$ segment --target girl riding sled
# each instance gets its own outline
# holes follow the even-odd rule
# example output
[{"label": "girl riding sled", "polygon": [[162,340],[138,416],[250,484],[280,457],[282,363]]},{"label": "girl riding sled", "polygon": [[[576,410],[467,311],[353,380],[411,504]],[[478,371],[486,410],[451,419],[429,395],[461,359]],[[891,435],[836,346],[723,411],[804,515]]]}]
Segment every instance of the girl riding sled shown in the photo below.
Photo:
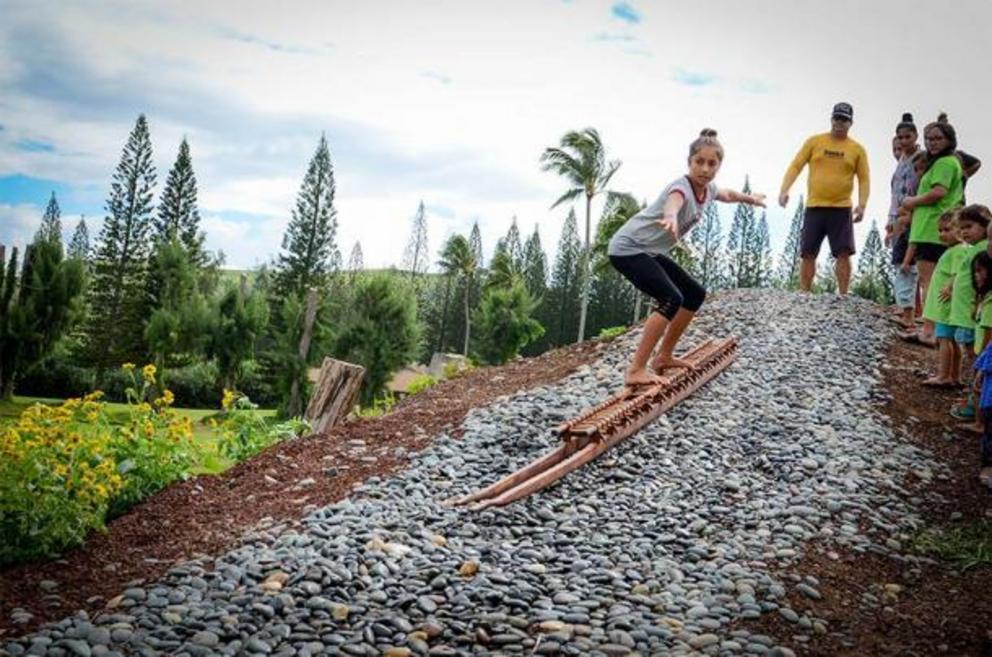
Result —
[{"label": "girl riding sled", "polygon": [[[705,289],[669,257],[668,253],[689,230],[700,221],[708,205],[717,200],[729,203],[743,203],[764,207],[765,194],[744,194],[734,190],[718,188],[713,181],[722,163],[724,152],[714,129],[704,129],[689,148],[688,173],[672,182],[664,189],[656,201],[629,219],[612,237],[607,250],[612,265],[640,291],[655,300],[655,306],[645,324],[641,341],[626,372],[625,384],[629,386],[656,384],[661,381],[657,373],[669,367],[690,367],[689,363],[674,356],[675,346],[702,304],[705,294]],[[648,370],[648,361],[660,338],[661,345]]]}]

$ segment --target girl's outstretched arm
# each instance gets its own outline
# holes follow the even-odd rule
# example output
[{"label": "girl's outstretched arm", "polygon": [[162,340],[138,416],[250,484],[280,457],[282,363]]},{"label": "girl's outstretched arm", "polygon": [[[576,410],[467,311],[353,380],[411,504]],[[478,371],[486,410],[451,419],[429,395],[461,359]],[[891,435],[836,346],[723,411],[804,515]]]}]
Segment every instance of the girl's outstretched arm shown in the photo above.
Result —
[{"label": "girl's outstretched arm", "polygon": [[755,206],[766,207],[764,194],[745,194],[735,190],[722,188],[717,191],[716,199],[722,202],[731,203],[737,203],[741,202]]}]

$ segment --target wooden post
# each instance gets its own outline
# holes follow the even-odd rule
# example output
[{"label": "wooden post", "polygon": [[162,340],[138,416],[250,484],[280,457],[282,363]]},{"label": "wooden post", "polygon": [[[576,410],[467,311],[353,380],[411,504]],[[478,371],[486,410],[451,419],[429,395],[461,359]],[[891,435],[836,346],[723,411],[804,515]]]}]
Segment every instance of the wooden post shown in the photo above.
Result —
[{"label": "wooden post", "polygon": [[[308,289],[303,324],[303,329],[299,346],[298,355],[304,369],[306,370],[315,318],[317,310],[317,289],[312,287]],[[302,392],[300,388],[300,378],[295,378],[291,384],[288,413],[291,418],[300,414],[303,409]]]},{"label": "wooden post", "polygon": [[324,433],[345,418],[354,407],[363,381],[365,371],[363,367],[328,357],[324,357],[316,385],[312,394],[304,417],[311,425],[313,434]]}]

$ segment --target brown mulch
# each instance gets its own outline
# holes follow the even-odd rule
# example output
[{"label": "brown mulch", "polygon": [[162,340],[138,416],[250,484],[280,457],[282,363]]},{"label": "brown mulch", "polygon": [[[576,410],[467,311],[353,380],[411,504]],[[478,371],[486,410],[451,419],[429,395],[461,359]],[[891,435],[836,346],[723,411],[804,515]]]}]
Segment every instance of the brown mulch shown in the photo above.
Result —
[{"label": "brown mulch", "polygon": [[[167,488],[111,522],[106,532],[92,535],[85,544],[53,561],[23,564],[0,571],[0,637],[24,634],[43,622],[56,620],[81,609],[97,612],[132,581],[158,579],[177,562],[203,555],[216,555],[237,545],[240,537],[264,520],[292,523],[299,520],[310,505],[323,506],[346,497],[353,488],[371,476],[385,476],[400,470],[442,431],[456,432],[468,410],[490,404],[499,397],[559,380],[595,358],[604,343],[589,341],[502,366],[475,369],[453,380],[443,382],[397,404],[392,413],[376,419],[351,421],[323,435],[284,442],[218,475],[203,475]],[[13,625],[9,615],[17,606],[35,615],[28,625]],[[40,586],[45,579],[59,583],[54,597]],[[313,483],[301,488],[298,482],[311,478]],[[355,440],[365,441],[365,448],[348,443]],[[408,456],[396,455],[401,446]]]},{"label": "brown mulch", "polygon": [[[804,632],[775,613],[744,625],[745,629],[772,635],[804,657],[932,657],[938,655],[992,657],[992,566],[964,569],[947,562],[916,570],[886,557],[841,550],[831,545],[819,545],[783,574],[813,575],[820,581],[823,600],[811,601],[795,591],[788,593],[788,604],[799,613],[807,609],[811,615],[829,621],[827,635]],[[956,421],[946,413],[958,395],[922,387],[917,371],[930,369],[936,351],[892,339],[883,371],[883,385],[892,398],[880,408],[896,427],[906,427],[911,442],[928,450],[951,470],[947,480],[936,478],[924,487],[917,478],[906,483],[909,489],[939,493],[945,500],[921,510],[928,526],[942,528],[992,518],[992,497],[978,481],[978,438],[955,430]],[[877,597],[881,604],[869,604],[861,597],[866,593]],[[791,637],[804,634],[810,638],[805,644]],[[885,585],[896,584],[900,589],[890,588],[887,596]],[[952,512],[962,515],[950,520]]]}]

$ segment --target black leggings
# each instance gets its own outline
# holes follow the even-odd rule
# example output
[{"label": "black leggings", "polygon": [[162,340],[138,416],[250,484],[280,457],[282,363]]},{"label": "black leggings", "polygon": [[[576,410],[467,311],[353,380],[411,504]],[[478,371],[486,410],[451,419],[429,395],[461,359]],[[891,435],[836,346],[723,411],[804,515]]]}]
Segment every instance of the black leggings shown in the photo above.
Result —
[{"label": "black leggings", "polygon": [[611,264],[639,290],[656,301],[655,310],[671,321],[680,307],[695,312],[701,307],[706,294],[705,289],[671,259],[664,255],[637,254],[629,256],[610,256]]}]

